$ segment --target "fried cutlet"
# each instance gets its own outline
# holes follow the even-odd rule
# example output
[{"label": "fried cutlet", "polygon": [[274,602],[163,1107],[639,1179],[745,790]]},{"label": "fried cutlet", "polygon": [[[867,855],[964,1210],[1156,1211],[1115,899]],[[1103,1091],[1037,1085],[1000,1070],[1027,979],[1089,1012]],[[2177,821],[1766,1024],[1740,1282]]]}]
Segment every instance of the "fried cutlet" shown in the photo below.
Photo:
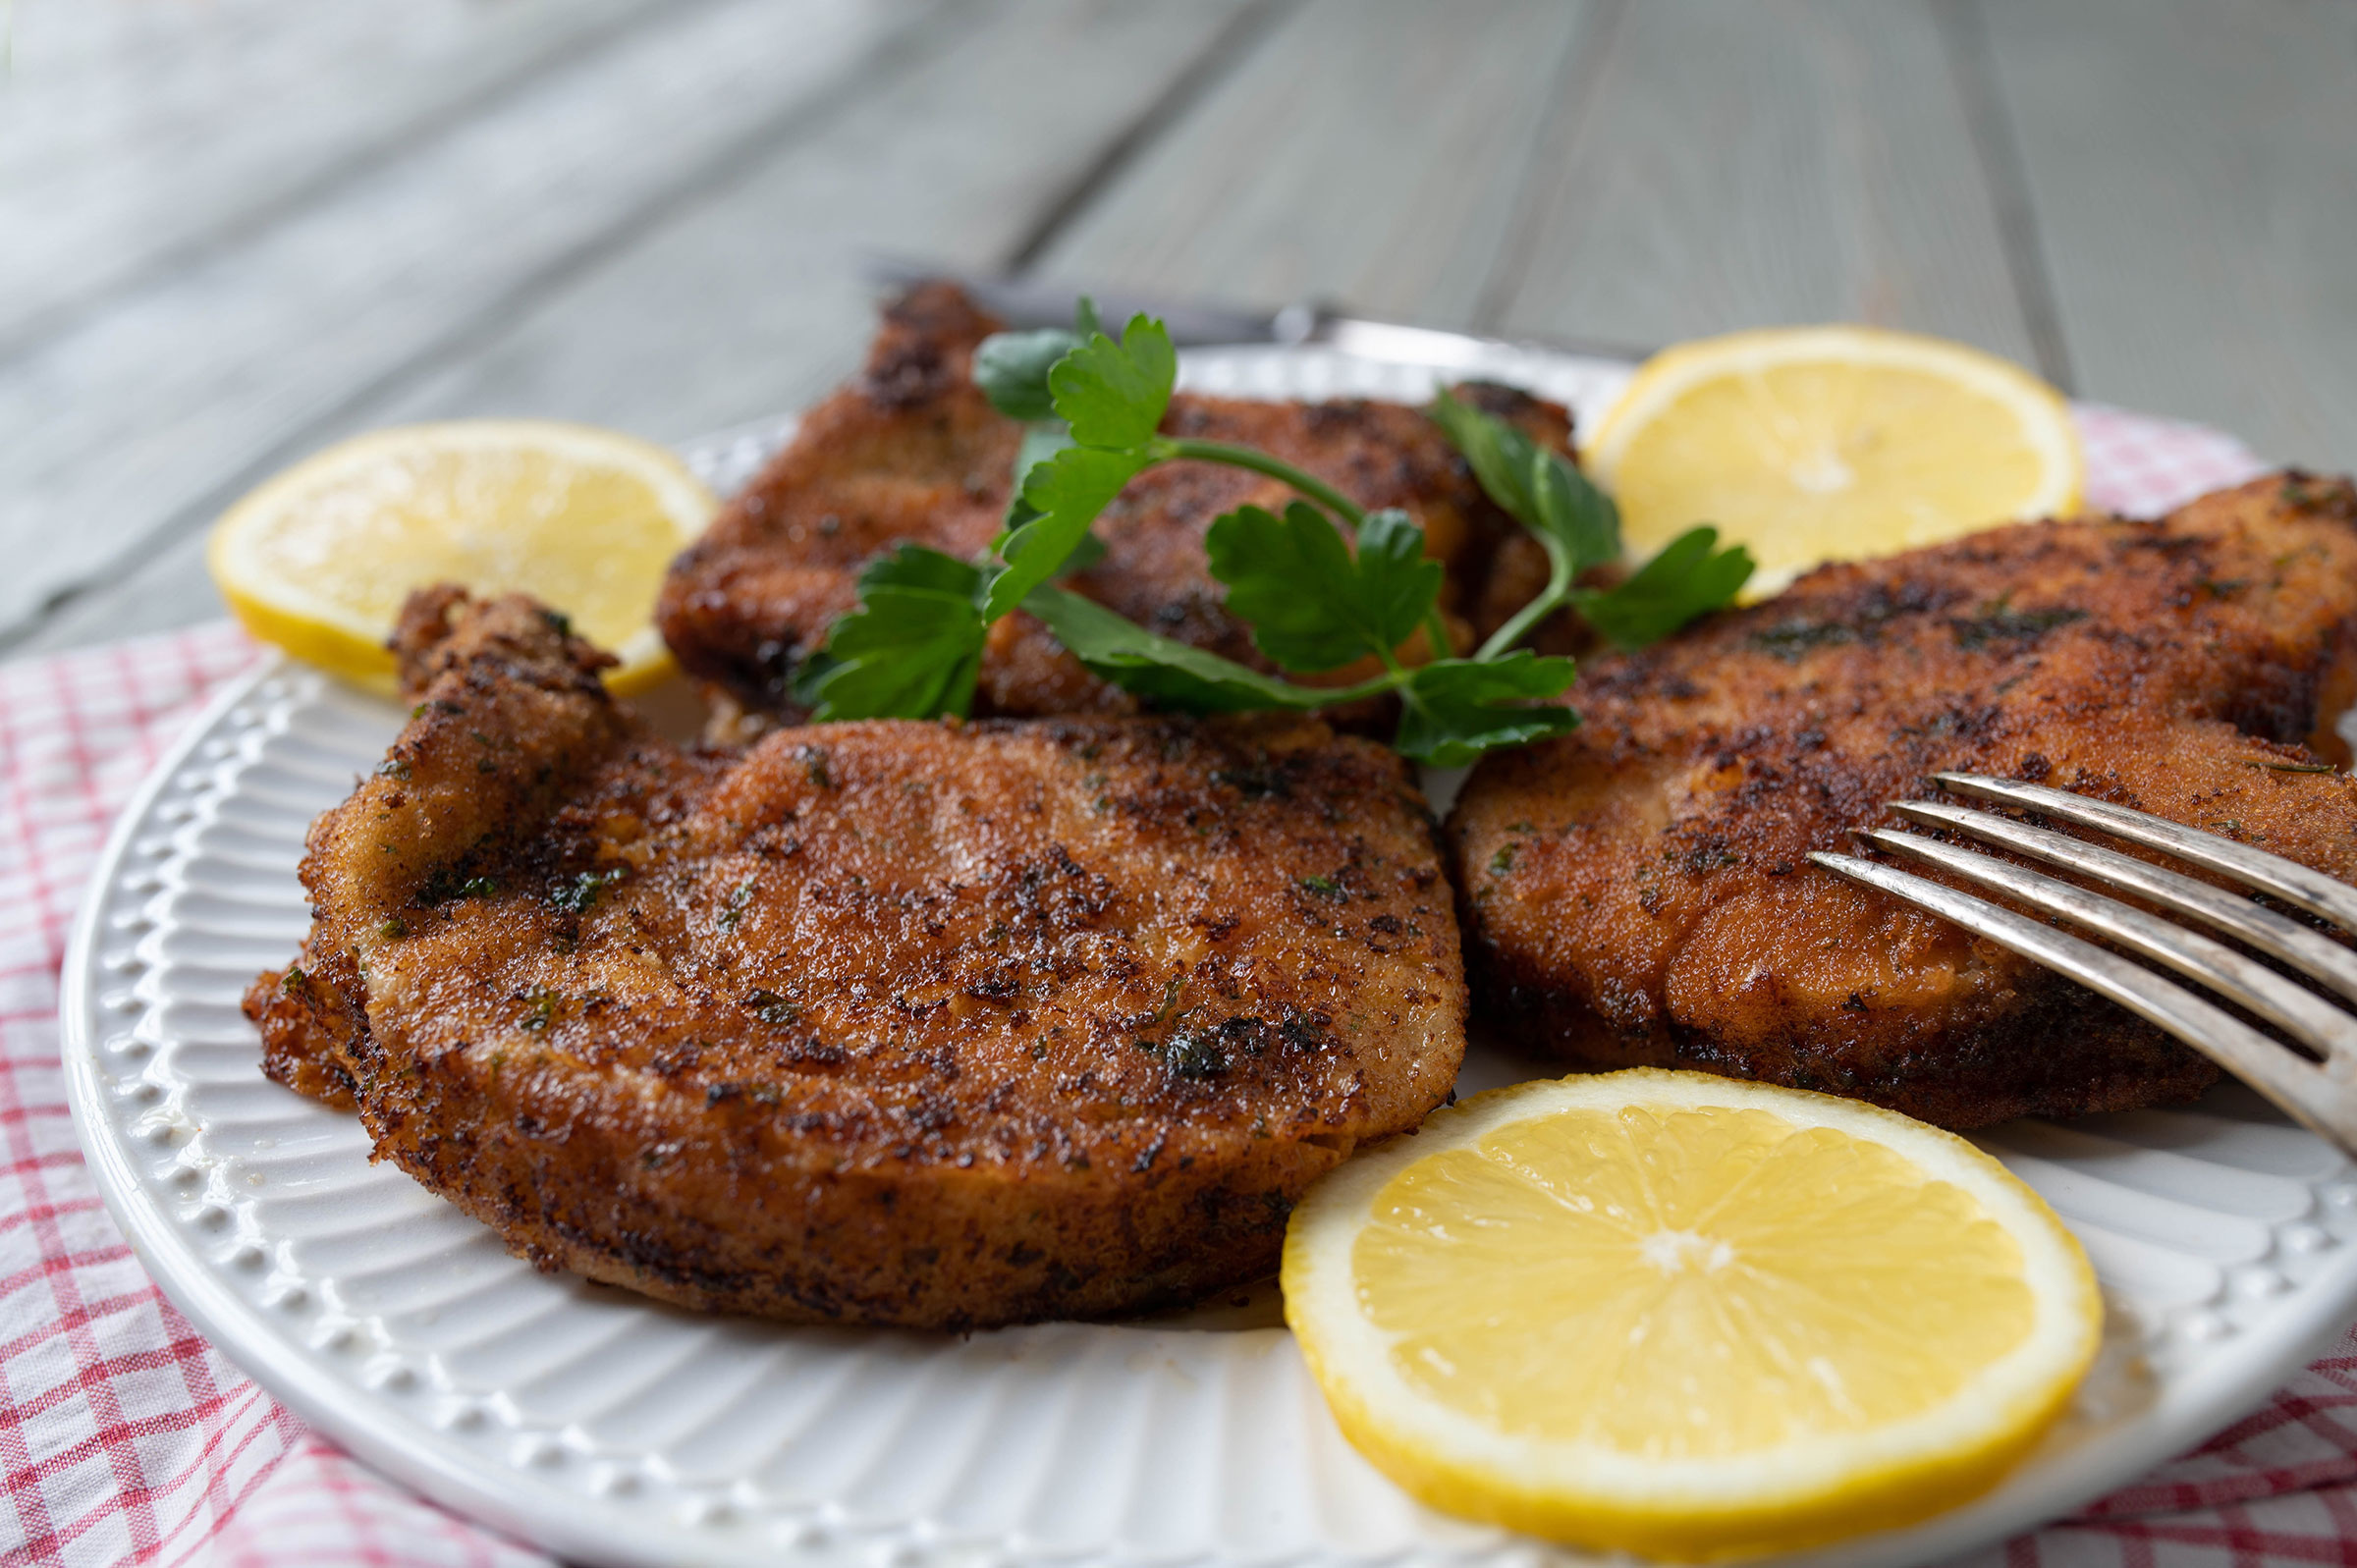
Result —
[{"label": "fried cutlet", "polygon": [[2310,767],[2344,750],[2319,727],[2348,704],[2357,622],[2357,492],[2293,473],[2210,495],[2158,521],[2086,520],[2008,527],[1891,559],[1818,569],[1777,599],[1717,618],[1649,650],[1590,662],[1571,697],[1586,721],[1572,736],[1486,760],[1470,779],[1447,828],[1475,997],[1502,1039],[1549,1049],[1582,1066],[1676,1065],[1872,1100],[1953,1128],[2014,1117],[2129,1108],[2195,1096],[2219,1076],[2209,1061],[2105,1000],[1951,924],[1810,865],[1807,852],[1850,847],[1850,830],[1882,822],[1885,800],[1936,794],[1926,776],[1948,768],[2042,782],[2203,827],[2357,882],[2357,782]]},{"label": "fried cutlet", "polygon": [[[686,670],[746,715],[798,719],[793,676],[835,620],[857,604],[856,577],[869,559],[904,540],[967,558],[986,550],[1001,529],[1023,427],[994,410],[970,379],[972,350],[1000,326],[951,285],[922,285],[889,307],[863,373],[805,416],[794,440],[673,565],[657,609],[661,630]],[[1162,426],[1167,434],[1256,446],[1326,480],[1367,507],[1403,507],[1425,526],[1428,552],[1451,569],[1441,606],[1454,635],[1466,641],[1495,629],[1544,583],[1546,566],[1535,545],[1487,497],[1440,429],[1415,407],[1379,402],[1265,403],[1178,394]],[[1192,461],[1162,464],[1132,482],[1096,525],[1107,554],[1066,585],[1156,630],[1264,670],[1270,669],[1207,569],[1202,537],[1215,516],[1247,503],[1280,509],[1292,495],[1283,484],[1237,468]],[[1007,716],[1135,711],[1131,697],[1088,674],[1034,619],[1018,613],[994,626],[975,693],[975,713]],[[1567,453],[1571,426],[1563,407],[1501,386],[1460,388],[1468,401],[1513,422],[1543,446]],[[1353,668],[1317,678],[1341,684],[1370,672]]]},{"label": "fried cutlet", "polygon": [[1292,1201],[1363,1140],[1413,1127],[1449,1094],[1465,1043],[1457,934],[1432,823],[1405,766],[1391,752],[1305,721],[868,722],[783,730],[748,750],[682,747],[658,738],[601,689],[598,655],[528,599],[413,598],[398,642],[416,712],[374,774],[313,826],[301,873],[316,918],[298,961],[248,994],[273,1078],[359,1111],[383,1157],[495,1228],[524,1256],[683,1304],[795,1321],[955,1328],[1147,1308],[1272,1270]]}]

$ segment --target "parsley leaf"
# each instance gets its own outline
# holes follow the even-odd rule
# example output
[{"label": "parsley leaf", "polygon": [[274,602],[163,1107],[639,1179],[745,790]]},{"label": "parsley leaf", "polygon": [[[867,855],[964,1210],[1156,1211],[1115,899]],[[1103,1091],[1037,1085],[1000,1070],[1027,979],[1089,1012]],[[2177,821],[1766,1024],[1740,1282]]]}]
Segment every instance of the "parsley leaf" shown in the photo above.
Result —
[{"label": "parsley leaf", "polygon": [[1082,340],[1073,333],[1057,327],[1026,332],[996,334],[984,340],[975,351],[972,363],[973,381],[995,409],[1010,417],[1026,421],[1043,421],[1057,416],[1047,379],[1054,364],[1079,346]]},{"label": "parsley leaf", "polygon": [[1694,619],[1730,601],[1755,568],[1745,546],[1715,550],[1718,530],[1705,524],[1684,532],[1624,582],[1609,591],[1574,590],[1569,599],[1597,630],[1622,648],[1640,647],[1670,635]]},{"label": "parsley leaf", "polygon": [[1044,587],[1033,590],[1022,606],[1047,624],[1061,642],[1092,672],[1129,691],[1171,707],[1197,713],[1228,712],[1273,708],[1309,709],[1336,701],[1332,690],[1296,686],[1188,644],[1153,633],[1113,611],[1062,588]]},{"label": "parsley leaf", "polygon": [[1176,352],[1162,323],[1140,314],[1132,319],[1119,345],[1100,331],[1057,361],[1047,374],[1055,411],[1069,425],[1073,439],[1083,447],[1126,450],[1143,447],[1153,440],[1170,400],[1175,382]]},{"label": "parsley leaf", "polygon": [[1607,638],[1620,647],[1640,647],[1670,635],[1694,618],[1728,603],[1754,568],[1743,546],[1715,552],[1716,529],[1703,525],[1680,536],[1618,587],[1604,591],[1573,586],[1579,572],[1617,559],[1622,550],[1617,505],[1561,454],[1539,448],[1518,430],[1443,391],[1428,410],[1465,457],[1490,498],[1532,530],[1550,559],[1548,589],[1524,607],[1483,646],[1480,658],[1505,652],[1560,606],[1570,603]]},{"label": "parsley leaf", "polygon": [[1468,462],[1483,489],[1497,505],[1530,528],[1539,528],[1537,502],[1530,490],[1531,460],[1538,448],[1520,431],[1457,399],[1453,389],[1443,389],[1426,410]]},{"label": "parsley leaf", "polygon": [[1026,500],[1024,492],[1032,472],[1073,445],[1069,429],[1058,420],[1026,427],[1014,469],[1013,485],[1001,535],[993,546],[1003,545],[1008,534],[1042,514]]},{"label": "parsley leaf", "polygon": [[1617,507],[1562,455],[1540,447],[1513,425],[1474,407],[1444,389],[1427,411],[1462,453],[1489,497],[1533,532],[1549,555],[1551,564],[1568,576],[1617,559],[1621,552]]},{"label": "parsley leaf", "polygon": [[1544,700],[1562,695],[1576,676],[1573,661],[1518,650],[1495,661],[1449,660],[1343,688],[1308,687],[1271,677],[1198,648],[1151,632],[1110,610],[1065,589],[1036,589],[1024,603],[1091,672],[1162,706],[1196,713],[1280,709],[1302,711],[1337,705],[1388,689],[1399,689],[1404,699],[1396,746],[1411,758],[1443,767],[1468,764],[1486,751],[1566,733],[1579,724],[1576,712]]},{"label": "parsley leaf", "polygon": [[1250,505],[1216,518],[1204,541],[1213,576],[1229,586],[1228,608],[1251,624],[1256,645],[1285,669],[1305,672],[1330,671],[1369,655],[1387,657],[1414,632],[1436,602],[1443,577],[1442,564],[1425,559],[1423,530],[1401,511],[1368,514],[1358,532],[1355,556],[1326,514],[1305,502],[1293,501],[1280,517]]},{"label": "parsley leaf", "polygon": [[1151,460],[1147,453],[1069,447],[1033,469],[1026,478],[1020,498],[1032,515],[1004,536],[999,551],[1008,568],[990,584],[982,614],[987,621],[996,621],[1019,605],[1029,592],[1057,575],[1105,507]]},{"label": "parsley leaf", "polygon": [[[1264,451],[1158,434],[1175,384],[1176,356],[1163,325],[1141,314],[1114,341],[1083,298],[1072,330],[996,335],[975,351],[974,377],[996,409],[1027,423],[996,562],[969,563],[910,544],[871,563],[860,578],[860,605],[798,669],[795,689],[825,719],[962,713],[969,707],[989,624],[1020,606],[1038,617],[1090,671],[1156,704],[1194,712],[1324,709],[1394,691],[1403,699],[1396,746],[1420,761],[1448,766],[1570,730],[1579,718],[1558,701],[1576,674],[1569,659],[1543,658],[1513,645],[1545,617],[1572,603],[1610,639],[1630,646],[1653,640],[1728,599],[1752,569],[1745,550],[1718,550],[1715,529],[1692,529],[1617,589],[1577,589],[1577,575],[1621,554],[1617,509],[1566,457],[1444,391],[1430,409],[1495,501],[1531,530],[1549,557],[1551,581],[1472,657],[1404,668],[1396,651],[1422,627],[1440,648],[1448,641],[1436,608],[1445,577],[1416,521],[1398,510],[1365,514],[1338,489]],[[1104,555],[1091,525],[1139,471],[1175,458],[1227,463],[1283,481],[1303,497],[1279,514],[1249,506],[1216,519],[1205,541],[1210,568],[1262,652],[1285,669],[1314,674],[1375,656],[1385,673],[1343,688],[1296,684],[1157,633],[1052,582]],[[1354,544],[1331,513],[1355,527]]]},{"label": "parsley leaf", "polygon": [[1539,518],[1537,527],[1544,547],[1549,547],[1551,556],[1559,546],[1572,575],[1620,558],[1622,546],[1617,506],[1561,454],[1545,450],[1533,450],[1530,487]]},{"label": "parsley leaf", "polygon": [[818,720],[964,714],[970,703],[987,626],[976,603],[985,587],[985,569],[934,550],[905,544],[870,563],[859,578],[860,609],[835,622],[825,645],[826,669],[809,682]]},{"label": "parsley leaf", "polygon": [[1103,560],[1108,553],[1108,548],[1095,533],[1084,533],[1057,569],[1056,577],[1068,577],[1085,571]]},{"label": "parsley leaf", "polygon": [[[1091,299],[1083,295],[1076,302],[1073,328],[996,334],[984,340],[974,351],[971,374],[977,387],[999,412],[1029,423],[1056,419],[1048,374],[1057,362],[1103,330]],[[1025,464],[1017,463],[1017,488]]]},{"label": "parsley leaf", "polygon": [[1492,660],[1448,659],[1414,669],[1402,690],[1403,707],[1394,746],[1407,757],[1435,766],[1460,766],[1473,762],[1486,751],[1568,733],[1580,721],[1571,708],[1543,701],[1566,691],[1577,675],[1572,659],[1539,656],[1524,648]]},{"label": "parsley leaf", "polygon": [[[1034,589],[1055,577],[1087,536],[1094,519],[1131,478],[1158,458],[1148,447],[1170,400],[1176,369],[1175,351],[1161,323],[1141,315],[1132,320],[1119,345],[1099,330],[1058,358],[1045,374],[1055,412],[1069,429],[1028,432],[1018,459],[1018,486],[997,548],[1008,568],[990,584],[982,614],[993,622],[1014,610]],[[1082,320],[1093,323],[1093,309],[1082,301]]]}]

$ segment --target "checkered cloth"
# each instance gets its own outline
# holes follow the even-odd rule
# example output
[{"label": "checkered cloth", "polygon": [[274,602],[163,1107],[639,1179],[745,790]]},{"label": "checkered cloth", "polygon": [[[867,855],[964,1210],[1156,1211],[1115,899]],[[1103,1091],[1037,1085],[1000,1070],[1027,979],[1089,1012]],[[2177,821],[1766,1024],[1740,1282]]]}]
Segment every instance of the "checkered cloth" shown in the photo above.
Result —
[{"label": "checkered cloth", "polygon": [[[69,922],[114,814],[209,693],[258,656],[235,628],[221,624],[0,669],[0,1457],[8,1498],[0,1513],[0,1568],[26,1564],[382,1565],[386,1568],[526,1568],[549,1560],[451,1516],[372,1474],[315,1435],[209,1347],[150,1284],[101,1205],[69,1122],[59,1059],[58,978]],[[2263,1412],[2074,1519],[1983,1555],[1973,1568],[2135,1568],[2357,1561],[2357,1336],[2289,1383]],[[2259,469],[2250,452],[2218,433],[2101,408],[2081,409],[2092,503],[2125,513],[2151,513]]]}]

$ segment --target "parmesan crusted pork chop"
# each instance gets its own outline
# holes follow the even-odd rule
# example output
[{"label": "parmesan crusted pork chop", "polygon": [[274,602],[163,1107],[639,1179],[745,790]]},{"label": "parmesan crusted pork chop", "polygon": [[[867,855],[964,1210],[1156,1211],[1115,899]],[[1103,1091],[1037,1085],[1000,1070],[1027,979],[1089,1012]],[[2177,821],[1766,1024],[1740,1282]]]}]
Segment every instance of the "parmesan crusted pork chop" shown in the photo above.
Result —
[{"label": "parmesan crusted pork chop", "polygon": [[1485,761],[1469,781],[1448,828],[1475,994],[1507,1038],[1546,1045],[1582,1066],[1678,1065],[1865,1098],[1954,1128],[2017,1115],[2121,1109],[2191,1097],[2218,1077],[2209,1061],[2085,990],[1934,916],[1810,865],[1807,852],[1847,847],[1851,830],[1880,822],[1886,799],[1935,794],[1926,775],[1953,769],[2048,783],[2222,834],[2357,882],[2357,784],[2317,764],[2346,754],[2319,726],[2348,704],[2357,622],[2357,496],[2347,482],[2279,474],[2207,497],[2157,522],[2091,520],[2009,527],[1881,562],[1822,568],[1771,602],[1715,619],[1652,650],[1591,662],[1572,695],[1586,722],[1572,736]]},{"label": "parmesan crusted pork chop", "polygon": [[[970,378],[972,350],[999,325],[949,285],[923,285],[890,307],[863,373],[806,415],[795,439],[673,565],[657,612],[663,634],[687,671],[753,719],[798,717],[792,679],[835,620],[857,604],[856,578],[868,560],[904,540],[967,558],[987,549],[1003,525],[1022,426],[994,410]],[[1261,403],[1178,394],[1162,427],[1170,435],[1254,445],[1326,480],[1367,507],[1402,507],[1424,524],[1428,552],[1450,568],[1440,608],[1462,641],[1492,631],[1543,585],[1547,568],[1534,542],[1488,499],[1443,432],[1415,407],[1379,402]],[[1247,503],[1281,509],[1293,494],[1282,483],[1234,467],[1190,461],[1162,464],[1133,481],[1096,525],[1107,555],[1066,585],[1160,632],[1270,671],[1206,566],[1202,535],[1217,515]],[[1134,711],[1133,698],[1085,672],[1032,617],[1018,613],[994,625],[979,676],[975,712],[1011,716]],[[1466,400],[1516,424],[1541,445],[1568,452],[1570,418],[1562,407],[1500,386],[1459,388]],[[1373,672],[1370,665],[1316,678],[1340,685]]]},{"label": "parmesan crusted pork chop", "polygon": [[676,1302],[786,1320],[953,1328],[1147,1308],[1273,1269],[1291,1203],[1360,1141],[1413,1127],[1448,1095],[1464,1048],[1457,933],[1429,815],[1398,757],[1310,722],[875,722],[786,730],[747,751],[681,748],[655,737],[601,689],[598,655],[528,599],[413,598],[398,641],[416,713],[374,775],[314,825],[301,874],[316,919],[297,962],[249,992],[272,1077],[362,1114],[377,1152],[500,1231],[524,1256]]}]

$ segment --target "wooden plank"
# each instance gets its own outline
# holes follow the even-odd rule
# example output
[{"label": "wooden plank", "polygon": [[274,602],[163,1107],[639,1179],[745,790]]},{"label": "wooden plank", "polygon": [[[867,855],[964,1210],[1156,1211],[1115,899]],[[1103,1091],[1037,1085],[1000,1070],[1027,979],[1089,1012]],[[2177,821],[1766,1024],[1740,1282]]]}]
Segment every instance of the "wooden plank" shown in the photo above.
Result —
[{"label": "wooden plank", "polygon": [[864,255],[928,257],[950,267],[989,272],[1169,82],[1219,42],[1243,0],[1201,0],[1184,6],[1104,6],[1100,0],[1019,0],[992,11],[987,25],[942,44],[724,191],[545,299],[510,331],[368,411],[382,420],[533,411],[602,423],[672,441],[792,409],[819,398],[856,365],[874,329],[874,300],[859,272]]},{"label": "wooden plank", "polygon": [[2069,6],[1996,0],[1982,12],[2000,88],[2023,155],[2038,234],[2085,396],[2204,421],[2237,432],[2269,459],[2341,470],[2357,468],[2357,8],[2283,0],[2088,0]]},{"label": "wooden plank", "polygon": [[541,78],[489,112],[345,185],[233,248],[175,272],[0,370],[0,547],[25,566],[0,581],[0,635],[56,596],[191,519],[298,448],[307,431],[452,343],[468,343],[491,331],[550,279],[586,264],[646,222],[792,133],[888,40],[914,30],[929,14],[892,0],[724,0]]},{"label": "wooden plank", "polygon": [[1524,209],[1529,223],[1505,253],[1484,325],[1509,333],[1583,337],[1647,346],[1757,324],[1851,319],[1945,334],[2030,363],[2034,353],[1953,74],[1927,0],[1794,0],[1731,7],[1709,0],[1651,0],[1617,10],[1584,93],[1562,100],[1536,160]]},{"label": "wooden plank", "polygon": [[[818,397],[855,363],[873,328],[873,304],[857,271],[860,254],[872,250],[938,256],[951,265],[994,266],[1171,80],[1220,42],[1238,4],[1106,7],[1091,0],[1027,0],[983,13],[970,28],[943,28],[921,55],[722,189],[563,283],[427,371],[310,429],[305,448],[370,424],[481,413],[525,413],[590,420],[670,440],[793,407]],[[30,653],[203,620],[221,612],[201,565],[202,514],[192,513],[176,537],[112,583],[44,622],[15,651]],[[1010,82],[1053,81],[1058,91],[1010,91]]]},{"label": "wooden plank", "polygon": [[630,26],[665,13],[653,0],[524,0],[489,7],[472,0],[423,0],[400,6],[321,6],[306,0],[221,0],[201,6],[23,5],[6,9],[10,62],[0,100],[8,128],[0,145],[0,351],[178,257],[225,243],[352,170],[463,118],[530,74],[608,42]]},{"label": "wooden plank", "polygon": [[1314,298],[1433,325],[1467,326],[1526,176],[1537,131],[1589,7],[1553,0],[1496,0],[1437,7],[1418,0],[1314,0],[1284,23],[1241,70],[1206,96],[1044,249],[1037,271],[1071,284],[1274,305]]}]

